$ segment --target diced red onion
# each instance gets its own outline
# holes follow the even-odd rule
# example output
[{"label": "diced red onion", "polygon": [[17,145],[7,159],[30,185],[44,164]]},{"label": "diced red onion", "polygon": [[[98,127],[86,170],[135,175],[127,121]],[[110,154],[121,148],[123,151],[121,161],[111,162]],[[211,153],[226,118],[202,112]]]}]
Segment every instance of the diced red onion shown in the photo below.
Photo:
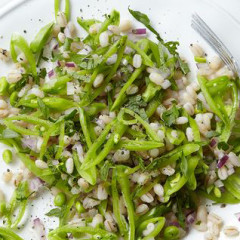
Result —
[{"label": "diced red onion", "polygon": [[217,168],[219,168],[223,167],[229,158],[228,155],[224,155],[218,162],[217,164]]},{"label": "diced red onion", "polygon": [[65,66],[66,64],[66,67],[76,67],[76,66],[74,62],[66,62]]},{"label": "diced red onion", "polygon": [[212,148],[216,146],[217,142],[214,138],[212,138],[210,143],[210,147],[212,147]]},{"label": "diced red onion", "polygon": [[146,28],[141,28],[137,29],[133,29],[132,32],[132,33],[137,34],[137,35],[146,34]]},{"label": "diced red onion", "polygon": [[48,77],[51,78],[55,75],[55,73],[53,69],[48,72]]},{"label": "diced red onion", "polygon": [[30,190],[33,192],[37,192],[38,191],[40,187],[42,187],[44,182],[40,179],[36,177],[32,179],[30,183]]},{"label": "diced red onion", "polygon": [[42,240],[46,240],[46,235],[45,228],[43,224],[39,218],[35,218],[37,219],[34,219],[33,223],[33,227],[35,231],[37,236],[39,236],[39,239]]},{"label": "diced red onion", "polygon": [[240,223],[240,212],[234,214]]},{"label": "diced red onion", "polygon": [[168,225],[173,226],[180,227],[180,226],[179,222],[175,221],[173,222],[172,222]]},{"label": "diced red onion", "polygon": [[26,137],[22,138],[22,143],[23,147],[27,147],[33,151],[35,151],[36,153],[37,149],[37,143],[38,139],[35,137],[24,136]]},{"label": "diced red onion", "polygon": [[56,50],[58,47],[58,40],[57,42],[56,38],[52,38],[52,39],[49,44],[50,49],[52,50]]},{"label": "diced red onion", "polygon": [[191,213],[187,215],[186,220],[187,224],[193,224],[195,220],[195,214],[193,213]]}]

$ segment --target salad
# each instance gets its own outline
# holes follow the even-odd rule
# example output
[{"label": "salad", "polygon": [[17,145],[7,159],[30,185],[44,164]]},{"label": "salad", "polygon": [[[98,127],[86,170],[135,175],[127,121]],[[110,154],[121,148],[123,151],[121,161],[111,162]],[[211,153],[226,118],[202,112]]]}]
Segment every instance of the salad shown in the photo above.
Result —
[{"label": "salad", "polygon": [[[198,71],[196,78],[190,77],[190,69],[187,63],[177,52],[179,42],[173,41],[166,42],[152,26],[147,15],[129,8],[129,13],[142,24],[143,28],[134,28],[131,20],[120,20],[120,13],[114,10],[102,20],[77,18],[81,33],[79,38],[75,24],[70,21],[70,1],[65,0],[65,11],[60,11],[60,0],[55,0],[55,20],[42,28],[29,44],[20,34],[13,33],[10,44],[10,51],[0,48],[0,58],[4,61],[13,61],[16,67],[6,75],[0,78],[0,141],[13,148],[4,150],[2,156],[4,161],[9,165],[14,161],[21,161],[24,165],[23,172],[15,176],[9,169],[4,175],[4,181],[17,186],[9,203],[0,190],[0,213],[4,223],[0,230],[0,238],[6,240],[22,240],[14,233],[18,230],[29,204],[33,202],[41,188],[48,188],[54,195],[54,206],[45,216],[59,218],[59,228],[49,230],[38,217],[34,220],[33,227],[41,240],[90,239],[113,240],[117,239],[132,240],[183,239],[192,227],[205,233],[206,239],[217,239],[223,226],[223,221],[216,213],[208,213],[203,200],[209,199],[216,203],[233,204],[240,202],[240,162],[239,157],[240,127],[238,117],[238,95],[239,79],[222,62],[219,57],[210,58],[198,44],[190,44]],[[224,233],[228,236],[239,235],[238,229],[231,226],[224,226]],[[148,39],[148,32],[156,37],[155,42]]]}]

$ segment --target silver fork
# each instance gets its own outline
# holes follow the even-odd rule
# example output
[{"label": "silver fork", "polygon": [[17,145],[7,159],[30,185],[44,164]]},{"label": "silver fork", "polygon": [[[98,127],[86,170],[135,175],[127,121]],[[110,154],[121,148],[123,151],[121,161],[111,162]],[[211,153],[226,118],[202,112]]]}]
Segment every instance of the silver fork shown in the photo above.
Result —
[{"label": "silver fork", "polygon": [[238,64],[235,60],[230,52],[227,48],[219,38],[204,21],[196,12],[192,16],[192,21],[191,25],[194,30],[199,33],[201,37],[205,39],[209,44],[218,54],[221,59],[234,74],[235,76],[239,76],[240,74],[240,70]]}]

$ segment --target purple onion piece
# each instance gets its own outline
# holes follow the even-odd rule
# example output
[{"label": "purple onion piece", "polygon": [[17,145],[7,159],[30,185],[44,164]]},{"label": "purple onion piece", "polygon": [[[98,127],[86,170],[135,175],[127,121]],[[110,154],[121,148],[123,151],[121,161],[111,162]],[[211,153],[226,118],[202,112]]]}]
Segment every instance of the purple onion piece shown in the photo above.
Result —
[{"label": "purple onion piece", "polygon": [[58,42],[53,48],[55,50],[57,50],[59,46]]},{"label": "purple onion piece", "polygon": [[73,67],[76,67],[75,63],[73,62],[66,62],[65,66],[66,64],[66,67],[71,67],[69,68]]},{"label": "purple onion piece", "polygon": [[39,237],[40,240],[46,240],[46,235],[45,228],[43,224],[39,218],[35,218],[37,219],[34,219],[33,223],[33,227],[35,231]]},{"label": "purple onion piece", "polygon": [[175,221],[174,222],[170,222],[169,226],[173,226],[180,227],[180,226],[179,222]]},{"label": "purple onion piece", "polygon": [[223,167],[229,158],[228,155],[224,155],[218,162],[217,164],[217,168],[219,168]]},{"label": "purple onion piece", "polygon": [[44,184],[44,180],[43,182],[40,178],[36,177],[32,179],[30,183],[30,190],[33,192],[37,192]]},{"label": "purple onion piece", "polygon": [[216,146],[217,142],[216,139],[212,138],[210,143],[210,147],[212,147],[212,148]]},{"label": "purple onion piece", "polygon": [[186,220],[187,224],[191,225],[192,224],[194,223],[195,219],[195,214],[193,213],[189,213],[191,214],[187,215]]},{"label": "purple onion piece", "polygon": [[142,34],[146,34],[146,28],[141,28],[137,29],[133,29],[132,32],[134,34],[141,35]]},{"label": "purple onion piece", "polygon": [[50,78],[54,76],[55,74],[54,70],[53,69],[48,72],[48,77]]}]

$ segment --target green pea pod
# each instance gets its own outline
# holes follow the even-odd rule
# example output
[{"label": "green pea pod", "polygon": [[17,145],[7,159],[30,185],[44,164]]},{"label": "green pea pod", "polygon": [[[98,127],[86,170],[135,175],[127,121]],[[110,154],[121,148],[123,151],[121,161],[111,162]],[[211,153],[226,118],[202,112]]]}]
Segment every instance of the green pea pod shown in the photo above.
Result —
[{"label": "green pea pod", "polygon": [[121,188],[122,193],[127,210],[128,216],[129,225],[128,232],[126,239],[129,240],[135,239],[135,218],[133,202],[131,196],[130,187],[130,183],[128,177],[124,172],[124,167],[123,169],[120,165],[117,170],[118,172],[118,177],[119,175],[118,181]]},{"label": "green pea pod", "polygon": [[[125,98],[125,93],[126,91],[130,86],[139,76],[145,68],[145,65],[142,65],[142,66],[134,71],[131,76],[125,84],[121,89],[121,90],[118,95],[118,96],[114,102],[112,107],[111,110],[112,111],[113,111],[119,108],[123,102],[124,96]],[[139,47],[138,49],[142,52],[140,53],[145,54],[145,51],[146,53],[149,47],[148,41],[142,41],[143,49],[142,51]],[[127,42],[128,43],[129,43],[128,39]],[[136,45],[135,43],[134,45]]]},{"label": "green pea pod", "polygon": [[89,149],[85,156],[83,163],[84,166],[85,164],[87,168],[87,166],[96,155],[97,153],[97,151],[105,141],[107,136],[112,128],[116,122],[116,120],[114,120],[108,124],[102,132],[100,136],[98,138]]},{"label": "green pea pod", "polygon": [[171,212],[171,208],[169,206],[161,205],[157,205],[157,206],[151,209],[150,211],[143,215],[139,217],[136,221],[136,226],[138,226],[143,222],[147,220],[152,218],[159,217],[169,212],[170,210]]},{"label": "green pea pod", "polygon": [[58,77],[54,80],[53,80],[49,83],[45,83],[42,88],[43,91],[50,94],[58,94],[64,92],[66,95],[66,86],[67,82],[71,81],[71,79],[67,76],[60,76],[62,77]]},{"label": "green pea pod", "polygon": [[18,96],[18,92],[14,91],[16,92],[14,92],[11,94],[9,99],[11,106],[15,106],[17,103]]},{"label": "green pea pod", "polygon": [[[181,130],[173,130],[169,128],[168,128],[166,132],[166,135],[170,143],[175,145],[179,145],[184,141],[185,137],[184,131],[183,133]],[[172,133],[174,131],[175,131],[177,136],[178,137],[174,137]]]},{"label": "green pea pod", "polygon": [[43,180],[45,182],[49,184],[50,185],[52,185],[56,180],[51,170],[49,169],[41,169],[36,166],[34,161],[29,158],[26,154],[22,153],[18,153],[18,155],[20,158],[20,159],[29,170],[31,172],[36,176]]},{"label": "green pea pod", "polygon": [[77,19],[78,24],[85,30],[89,33],[89,29],[92,25],[96,23],[100,23],[100,21],[98,21],[95,19],[83,19],[79,17]]},{"label": "green pea pod", "polygon": [[4,239],[11,240],[24,240],[16,234],[11,230],[8,228],[0,227],[0,236],[4,238]]},{"label": "green pea pod", "polygon": [[89,117],[94,116],[96,115],[104,109],[108,107],[107,106],[105,103],[95,102],[89,105],[90,106],[85,107],[85,111],[87,111]]},{"label": "green pea pod", "polygon": [[[15,190],[12,197],[11,198],[9,205],[7,208],[6,218],[8,227],[13,228],[11,229],[16,229],[21,221],[25,213],[26,208],[27,204],[27,199],[29,195],[28,181],[24,181],[19,184]],[[17,212],[16,216],[14,213],[16,213]]]},{"label": "green pea pod", "polygon": [[220,138],[221,141],[223,141],[227,142],[231,134],[234,123],[237,110],[239,106],[239,101],[238,90],[236,84],[233,82],[232,81],[229,85],[229,86],[232,91],[232,102],[233,102],[231,107],[230,114],[228,116],[229,121],[226,123],[224,128],[219,138]]},{"label": "green pea pod", "polygon": [[198,190],[197,193],[201,196],[205,198],[209,199],[217,203],[226,204],[235,204],[240,203],[240,199],[236,198],[231,192],[227,191],[226,191],[222,193],[221,192],[221,197],[216,197],[215,194],[211,193],[208,193],[202,190]]},{"label": "green pea pod", "polygon": [[16,47],[23,52],[27,60],[30,67],[31,73],[32,71],[33,76],[37,76],[37,72],[36,63],[34,56],[27,42],[22,36],[15,33],[14,33],[11,38],[10,49],[12,58],[14,62],[17,62],[17,58]]},{"label": "green pea pod", "polygon": [[133,192],[133,195],[134,199],[139,198],[143,195],[147,193],[159,182],[160,182],[160,177],[156,177],[158,178],[154,179],[154,181],[151,181],[151,182],[140,187],[141,188],[136,187],[137,189],[137,190]]},{"label": "green pea pod", "polygon": [[174,193],[178,191],[184,186],[187,181],[187,178],[185,176],[181,176],[181,174],[179,173],[177,173],[172,176],[168,178],[167,179],[166,183],[164,185],[164,196],[167,201],[168,201],[169,197]]},{"label": "green pea pod", "polygon": [[150,40],[149,39],[150,47],[150,48],[153,54],[154,58],[155,62],[156,60],[157,66],[159,69],[161,65],[159,50],[159,48],[157,44]]},{"label": "green pea pod", "polygon": [[[127,108],[122,108],[118,115],[118,118],[119,122],[124,123],[122,124],[129,125],[136,124],[137,122],[141,123],[146,130],[146,131],[148,135],[152,140],[160,142],[162,141],[158,136],[151,128],[149,124],[138,115],[138,114],[131,110]],[[125,113],[128,114],[134,118],[133,120],[127,120],[123,119],[123,117]]]},{"label": "green pea pod", "polygon": [[[81,167],[82,170],[85,170],[97,165],[102,162],[113,148],[116,143],[116,139],[118,141],[122,136],[126,130],[127,128],[126,126],[120,123],[119,123],[115,125],[114,131],[109,138],[104,146],[104,147],[100,153],[95,157],[89,161],[85,160],[82,166]],[[95,144],[91,145],[94,146],[94,145]],[[91,150],[90,148],[89,151]]]},{"label": "green pea pod", "polygon": [[221,109],[217,106],[217,102],[215,102],[211,95],[207,86],[207,80],[206,78],[202,76],[198,76],[198,81],[201,88],[201,90],[209,106],[214,113],[226,124],[228,124],[229,120],[227,116],[222,113]]},{"label": "green pea pod", "polygon": [[[142,50],[137,44],[129,40],[127,40],[127,46],[128,46],[135,50],[142,58],[143,62],[146,66],[153,67],[154,65],[154,64],[151,59],[146,53],[146,51]],[[146,45],[148,49],[149,47],[149,43],[148,39],[143,39],[142,41],[141,39],[141,44],[142,42],[145,46],[142,48],[145,48]]]},{"label": "green pea pod", "polygon": [[82,177],[88,182],[92,185],[95,185],[97,180],[97,172],[96,167],[91,168],[86,170],[82,170],[81,167],[81,163],[78,156],[76,151],[73,151],[73,156],[74,164],[76,168],[77,171],[81,177]]},{"label": "green pea pod", "polygon": [[125,39],[126,42],[126,37],[123,37],[120,39],[112,45],[104,55],[103,55],[101,63],[94,71],[89,81],[86,85],[84,89],[86,92],[90,93],[92,86],[93,83],[95,79],[100,71],[100,68],[106,63],[107,59],[117,52],[119,47],[120,46],[122,41]]},{"label": "green pea pod", "polygon": [[8,94],[9,83],[7,82],[6,77],[1,77],[0,80],[0,96],[7,96]]},{"label": "green pea pod", "polygon": [[200,144],[190,143],[183,145],[162,156],[158,158],[154,159],[154,161],[148,165],[147,170],[153,169],[157,167],[160,168],[161,168],[168,165],[173,163],[181,157],[182,155],[187,156],[193,153],[198,151],[200,148]]},{"label": "green pea pod", "polygon": [[48,239],[50,240],[63,239],[61,238],[55,238],[62,234],[66,234],[69,233],[74,234],[81,233],[93,235],[98,236],[100,236],[100,239],[105,239],[118,240],[117,235],[114,234],[100,228],[88,227],[68,225],[66,225],[61,227],[60,227],[52,231],[48,234]]},{"label": "green pea pod", "polygon": [[143,234],[142,233],[146,228],[149,223],[151,223],[155,224],[155,227],[153,231],[146,236],[147,237],[142,238],[142,240],[146,240],[151,239],[155,237],[159,234],[163,227],[165,223],[165,218],[163,217],[155,217],[157,218],[152,218],[145,221],[140,224],[137,229],[136,232],[137,237],[139,237]]},{"label": "green pea pod", "polygon": [[115,10],[114,9],[102,24],[100,29],[94,39],[94,43],[97,45],[99,42],[99,37],[101,33],[107,30],[109,25],[119,25],[120,19],[120,13],[117,11]]},{"label": "green pea pod", "polygon": [[204,57],[199,57],[195,56],[194,58],[195,62],[200,63],[206,63],[206,58]]},{"label": "green pea pod", "polygon": [[153,115],[155,112],[158,106],[161,104],[163,96],[162,92],[160,90],[160,92],[156,94],[154,98],[150,101],[146,109],[146,113],[148,117]]},{"label": "green pea pod", "polygon": [[89,101],[91,102],[95,99],[104,91],[106,87],[112,79],[116,72],[118,68],[121,63],[123,55],[124,55],[124,51],[126,47],[126,43],[127,37],[126,35],[122,37],[119,42],[119,48],[117,57],[117,61],[115,63],[112,67],[111,70],[105,79],[103,84],[101,86],[94,90],[92,94],[88,96],[90,98],[86,100],[84,98],[83,102],[84,103],[80,102],[81,106],[85,106],[90,103],[89,102]]},{"label": "green pea pod", "polygon": [[235,172],[235,173],[230,176],[224,181],[224,185],[229,192],[236,198],[240,200],[240,177],[239,179],[240,173],[240,168],[238,168]]},{"label": "green pea pod", "polygon": [[101,202],[98,206],[98,210],[101,215],[104,216],[105,216],[105,214],[107,210],[107,208],[108,200],[105,200],[101,201]]},{"label": "green pea pod", "polygon": [[59,142],[57,152],[55,156],[55,159],[59,159],[61,156],[64,148],[64,144],[65,128],[65,123],[63,120],[60,125],[60,129]]},{"label": "green pea pod", "polygon": [[117,185],[117,177],[118,179],[117,173],[117,169],[114,169],[112,175],[112,183],[111,187],[112,191],[112,196],[113,212],[116,218],[119,229],[122,236],[125,236],[127,233],[127,229],[128,227],[126,222],[123,216],[120,211],[119,206],[119,195]]},{"label": "green pea pod", "polygon": [[50,23],[48,24],[42,28],[40,30],[37,34],[34,39],[30,44],[30,47],[33,53],[37,53],[41,51],[45,45],[52,32],[53,24],[55,23]]},{"label": "green pea pod", "polygon": [[164,144],[160,142],[153,141],[149,141],[131,140],[120,140],[117,146],[116,147],[117,149],[122,148],[132,151],[142,151],[149,150],[162,147],[164,146]]},{"label": "green pea pod", "polygon": [[229,77],[225,76],[223,76],[213,79],[212,80],[207,82],[206,85],[211,95],[221,94],[225,92],[228,87],[228,85],[230,81]]},{"label": "green pea pod", "polygon": [[[53,110],[58,111],[64,111],[70,108],[75,107],[76,107],[76,104],[72,101],[63,98],[55,97],[47,97],[42,99],[46,106]],[[19,106],[24,106],[32,108],[38,108],[38,106],[37,99],[25,100],[23,98],[23,101],[20,101],[18,105]]]},{"label": "green pea pod", "polygon": [[161,90],[161,86],[159,86],[153,83],[154,82],[149,82],[147,85],[147,87],[142,96],[142,97],[145,102],[149,102],[152,98],[153,99],[157,92]]},{"label": "green pea pod", "polygon": [[[67,19],[69,22],[70,16],[70,0],[65,0],[65,10],[64,12]],[[56,20],[57,18],[57,14],[59,13],[60,9],[60,4],[61,0],[55,0],[54,2],[55,16]]]}]

